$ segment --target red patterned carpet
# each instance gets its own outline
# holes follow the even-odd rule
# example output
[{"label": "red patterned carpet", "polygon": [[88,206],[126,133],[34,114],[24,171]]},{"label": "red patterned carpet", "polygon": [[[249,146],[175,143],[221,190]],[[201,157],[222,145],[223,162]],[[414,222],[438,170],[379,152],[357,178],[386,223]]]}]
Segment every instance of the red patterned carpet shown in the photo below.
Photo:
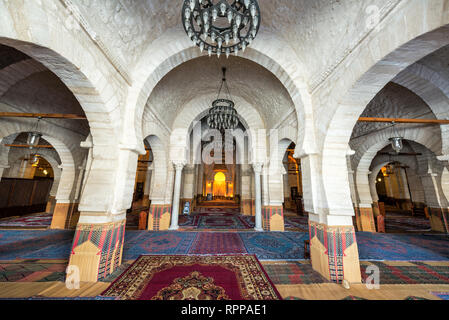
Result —
[{"label": "red patterned carpet", "polygon": [[206,232],[204,233],[199,233],[194,242],[191,248],[189,253],[194,254],[225,254],[248,253],[241,238],[238,234],[234,233],[226,233]]},{"label": "red patterned carpet", "polygon": [[124,300],[277,300],[282,298],[267,275],[262,266],[254,255],[189,256],[185,255],[175,255],[157,256],[141,256],[101,295],[107,297],[118,297]]}]

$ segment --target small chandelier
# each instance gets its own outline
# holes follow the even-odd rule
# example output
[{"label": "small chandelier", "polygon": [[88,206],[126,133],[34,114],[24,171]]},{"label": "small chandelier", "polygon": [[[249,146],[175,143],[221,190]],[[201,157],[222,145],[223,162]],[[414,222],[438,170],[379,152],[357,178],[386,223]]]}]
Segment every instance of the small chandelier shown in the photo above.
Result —
[{"label": "small chandelier", "polygon": [[[209,127],[215,129],[222,131],[228,129],[235,129],[238,125],[239,121],[237,112],[234,108],[234,103],[231,96],[226,80],[226,68],[222,68],[223,76],[220,88],[218,94],[217,99],[213,103],[206,120]],[[226,87],[229,99],[220,99],[220,94],[224,84],[225,88]]]},{"label": "small chandelier", "polygon": [[395,131],[395,135],[391,138],[389,140],[391,144],[391,146],[396,153],[398,155],[403,148],[403,139],[398,133],[396,129],[396,124],[393,120],[392,122],[393,126],[393,130]]},{"label": "small chandelier", "polygon": [[403,138],[401,137],[392,137],[394,138],[390,138],[389,140],[394,151],[398,154],[400,153],[400,152],[403,148]]},{"label": "small chandelier", "polygon": [[41,117],[38,117],[38,119],[35,127],[32,132],[30,132],[28,133],[27,144],[29,147],[29,149],[32,149],[38,145],[41,137],[42,137],[42,134],[38,132],[38,127]]},{"label": "small chandelier", "polygon": [[260,9],[257,0],[184,0],[182,11],[182,21],[185,31],[194,44],[198,46],[201,51],[206,50],[210,56],[215,53],[219,59],[221,54],[225,54],[228,58],[231,53],[237,55],[240,50],[244,52],[247,46],[251,44],[258,32],[261,20]]}]

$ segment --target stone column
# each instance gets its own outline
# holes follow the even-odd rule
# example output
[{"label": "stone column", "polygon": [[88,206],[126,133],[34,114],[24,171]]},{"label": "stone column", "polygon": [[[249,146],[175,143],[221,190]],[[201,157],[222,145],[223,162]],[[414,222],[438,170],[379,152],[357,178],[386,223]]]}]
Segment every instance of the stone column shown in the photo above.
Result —
[{"label": "stone column", "polygon": [[270,167],[269,174],[269,180],[268,184],[269,190],[269,201],[268,206],[263,206],[263,229],[266,231],[284,231],[284,214],[282,205],[284,200],[283,197],[283,174],[280,170],[284,170],[284,166],[275,168]]},{"label": "stone column", "polygon": [[262,203],[261,184],[260,177],[262,170],[262,163],[254,163],[253,165],[255,184],[255,228],[253,228],[257,231],[263,231],[262,224]]},{"label": "stone column", "polygon": [[181,214],[187,201],[188,202],[190,203],[189,213],[191,212],[194,198],[195,188],[195,165],[191,164],[192,165],[186,165],[184,171],[184,175],[182,193],[181,204],[180,202],[179,213]]},{"label": "stone column", "polygon": [[180,197],[181,183],[182,171],[185,164],[181,162],[176,162],[175,164],[174,162],[175,172],[175,179],[174,186],[173,199],[172,201],[173,205],[171,221],[170,230],[176,230],[180,227],[178,225],[179,207]]},{"label": "stone column", "polygon": [[241,167],[241,176],[240,174],[241,180],[241,203],[240,201],[241,213],[244,215],[248,215],[248,216],[252,215],[252,210],[251,187],[251,172],[249,166],[246,164],[242,164]]},{"label": "stone column", "polygon": [[437,183],[438,174],[430,171],[428,174],[421,175],[421,179],[424,190],[426,203],[427,207],[426,209],[430,217],[431,226],[433,231],[449,233],[448,213],[446,208],[442,208],[441,201],[438,190]]},{"label": "stone column", "polygon": [[150,205],[150,193],[152,176],[153,168],[153,164],[152,164],[147,167],[147,169],[144,188],[143,207],[149,207]]},{"label": "stone column", "polygon": [[[126,220],[126,210],[131,207],[137,166],[138,155],[146,153],[144,149],[125,145],[120,145],[115,141],[106,138],[107,145],[102,145],[100,140],[98,145],[93,146],[92,163],[81,198],[79,207],[80,217],[75,233],[70,256],[69,265],[78,267],[80,274],[80,282],[96,282],[108,276],[121,264]],[[114,137],[113,132],[109,132],[107,136]]]},{"label": "stone column", "polygon": [[327,167],[324,168],[322,156],[317,154],[304,154],[301,158],[303,173],[304,196],[306,209],[309,213],[309,232],[311,261],[313,269],[329,280],[338,283],[345,280],[351,283],[361,283],[361,276],[359,258],[355,230],[353,224],[354,211],[349,186],[346,157],[345,152],[348,146],[338,145],[341,149],[327,156],[332,157],[332,161],[327,162]]},{"label": "stone column", "polygon": [[376,232],[375,222],[374,221],[373,204],[369,182],[369,175],[372,173],[369,171],[362,170],[357,172],[356,177],[357,181],[357,185],[359,202],[355,208],[356,214],[356,218],[358,223],[359,231]]},{"label": "stone column", "polygon": [[56,203],[54,209],[52,221],[50,229],[62,229],[66,228],[67,223],[69,216],[70,211],[72,204],[71,198],[72,188],[74,187],[75,177],[75,167],[66,165],[62,165],[58,168],[62,169],[60,181],[58,185],[58,190],[56,196]]},{"label": "stone column", "polygon": [[269,205],[269,186],[268,179],[269,175],[267,166],[265,165],[263,165],[262,170],[262,207],[265,207]]}]

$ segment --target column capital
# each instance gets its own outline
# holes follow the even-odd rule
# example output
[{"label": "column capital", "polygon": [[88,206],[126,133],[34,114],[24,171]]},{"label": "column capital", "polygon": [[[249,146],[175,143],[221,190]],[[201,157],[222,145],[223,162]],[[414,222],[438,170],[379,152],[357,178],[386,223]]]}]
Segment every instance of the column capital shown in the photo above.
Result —
[{"label": "column capital", "polygon": [[261,162],[257,162],[252,164],[254,172],[260,174],[262,171],[263,163]]},{"label": "column capital", "polygon": [[172,162],[174,167],[176,171],[181,171],[184,167],[187,164],[183,161],[174,161]]}]

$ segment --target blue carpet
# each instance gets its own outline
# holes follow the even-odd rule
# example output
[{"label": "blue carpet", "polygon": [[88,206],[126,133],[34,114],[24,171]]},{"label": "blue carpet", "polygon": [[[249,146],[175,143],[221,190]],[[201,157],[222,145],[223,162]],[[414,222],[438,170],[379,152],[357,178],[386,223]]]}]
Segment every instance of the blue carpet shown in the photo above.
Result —
[{"label": "blue carpet", "polygon": [[288,232],[284,233],[280,232],[250,232],[246,233],[239,233],[249,254],[255,254],[259,260],[297,260],[304,259],[304,250],[303,241],[309,237],[306,233],[297,233],[297,235],[291,235],[294,233]]},{"label": "blue carpet", "polygon": [[132,260],[137,259],[140,255],[157,254],[187,254],[196,236],[196,233],[190,232],[186,232],[164,231],[160,232],[138,231],[125,231],[125,241],[123,253],[123,260]]},{"label": "blue carpet", "polygon": [[31,259],[68,259],[74,235],[74,231],[70,230],[48,230],[40,231],[18,230],[0,230],[0,260]]},{"label": "blue carpet", "polygon": [[362,232],[358,232],[356,236],[359,250],[359,258],[362,260],[381,260],[404,261],[438,261],[449,260],[449,252],[447,249],[449,242],[447,238],[437,235],[413,235],[389,234]]}]

